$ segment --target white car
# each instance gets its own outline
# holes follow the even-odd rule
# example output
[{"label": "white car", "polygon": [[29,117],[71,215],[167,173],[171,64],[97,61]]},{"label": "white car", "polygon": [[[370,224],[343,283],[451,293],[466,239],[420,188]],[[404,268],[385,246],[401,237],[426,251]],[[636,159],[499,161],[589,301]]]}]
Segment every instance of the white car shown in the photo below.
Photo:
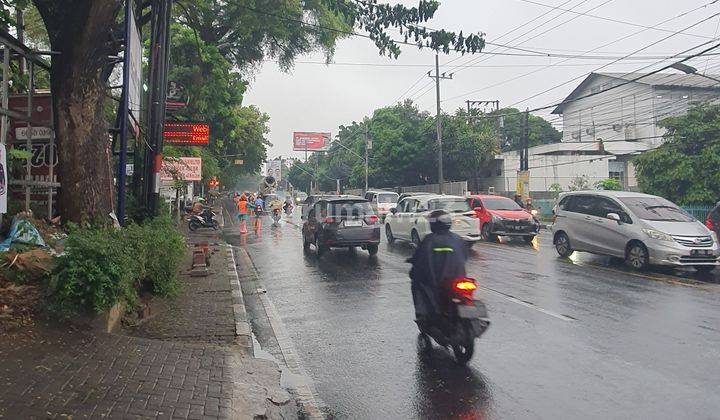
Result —
[{"label": "white car", "polygon": [[424,237],[431,232],[428,216],[434,210],[443,209],[452,214],[453,220],[451,231],[462,237],[470,247],[481,239],[478,219],[465,198],[460,196],[442,195],[427,195],[410,196],[402,199],[386,218],[385,234],[389,244],[398,239],[410,241],[416,245],[420,244]]},{"label": "white car", "polygon": [[370,202],[373,208],[381,219],[385,219],[392,209],[396,207],[399,195],[395,192],[378,190],[368,190],[365,195],[365,199]]}]

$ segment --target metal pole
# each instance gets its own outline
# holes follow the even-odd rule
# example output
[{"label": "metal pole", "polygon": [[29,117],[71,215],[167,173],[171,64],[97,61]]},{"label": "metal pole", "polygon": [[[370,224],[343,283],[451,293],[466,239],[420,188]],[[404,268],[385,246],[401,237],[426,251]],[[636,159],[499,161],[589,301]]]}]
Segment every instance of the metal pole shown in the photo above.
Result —
[{"label": "metal pole", "polygon": [[128,93],[130,58],[130,34],[131,26],[130,22],[131,10],[131,0],[126,0],[125,15],[125,46],[123,70],[123,82],[122,98],[120,108],[120,136],[117,183],[117,217],[121,226],[124,226],[125,216],[125,195],[126,173],[127,144],[128,122],[128,115],[129,97]]},{"label": "metal pole", "polygon": [[367,121],[365,124],[364,138],[365,140],[365,154],[364,158],[365,162],[364,161],[365,179],[365,192],[367,192],[369,188],[368,178],[369,172],[369,152],[368,154],[369,148],[369,143],[368,132]]},{"label": "metal pole", "polygon": [[[56,150],[55,140],[54,121],[54,108],[50,105],[50,125],[51,127],[49,145],[48,149],[46,153],[50,152],[49,179],[50,182],[54,182],[55,175],[54,174],[54,166],[59,162],[57,162],[55,150]],[[48,193],[48,218],[52,220],[53,214],[53,187],[50,185]]]},{"label": "metal pole", "polygon": [[435,77],[436,81],[436,128],[437,134],[438,156],[438,172],[439,194],[444,194],[444,177],[443,164],[442,141],[442,127],[441,116],[440,93],[439,55],[436,52],[435,63],[436,73]]},{"label": "metal pole", "polygon": [[[3,74],[1,94],[2,92],[2,109],[8,109],[9,103],[9,68],[10,48],[7,46],[3,46],[3,59],[2,76]],[[6,146],[7,140],[7,135],[9,127],[9,120],[7,115],[3,114],[0,118],[0,143]],[[7,192],[10,188],[6,185],[6,194],[9,199],[9,195]],[[0,212],[0,223],[2,220],[2,215]],[[6,175],[7,173],[7,167],[6,169]]]},{"label": "metal pole", "polygon": [[523,166],[522,170],[527,171],[529,167],[529,158],[528,160],[529,150],[529,107],[525,113],[524,120],[523,143]]},{"label": "metal pole", "polygon": [[29,69],[29,80],[27,98],[27,108],[26,115],[28,119],[26,126],[27,127],[26,138],[26,150],[31,153],[26,160],[26,174],[25,197],[25,212],[30,212],[31,187],[28,182],[32,179],[31,171],[32,141],[32,126],[30,120],[32,120],[33,100],[33,91],[32,87],[34,78],[34,67],[31,61]]}]

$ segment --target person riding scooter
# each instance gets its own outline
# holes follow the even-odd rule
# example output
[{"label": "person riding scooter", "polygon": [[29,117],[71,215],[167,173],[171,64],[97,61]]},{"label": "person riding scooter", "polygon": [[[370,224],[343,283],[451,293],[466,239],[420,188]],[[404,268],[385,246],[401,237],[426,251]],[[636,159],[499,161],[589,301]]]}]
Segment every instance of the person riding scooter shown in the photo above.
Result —
[{"label": "person riding scooter", "polygon": [[425,237],[411,259],[413,265],[410,272],[412,293],[418,325],[437,318],[435,315],[444,313],[445,282],[466,276],[465,263],[468,257],[464,240],[458,235],[450,231],[452,223],[452,217],[446,210],[435,210],[429,214],[430,225],[432,233]]}]

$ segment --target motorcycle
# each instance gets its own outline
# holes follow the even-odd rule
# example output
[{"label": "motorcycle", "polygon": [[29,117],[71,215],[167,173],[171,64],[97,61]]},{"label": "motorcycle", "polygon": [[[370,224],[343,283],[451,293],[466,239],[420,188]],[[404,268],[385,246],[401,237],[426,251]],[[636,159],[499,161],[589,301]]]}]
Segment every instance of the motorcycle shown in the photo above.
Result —
[{"label": "motorcycle", "polygon": [[278,226],[281,218],[281,213],[280,209],[276,209],[278,208],[272,210],[272,214],[273,224],[276,226]]},{"label": "motorcycle", "polygon": [[433,314],[427,320],[416,320],[420,333],[418,339],[422,347],[426,349],[431,348],[430,337],[441,346],[452,349],[457,362],[462,365],[466,364],[473,356],[475,339],[484,334],[490,324],[486,307],[483,302],[473,296],[478,286],[476,281],[471,278],[460,278],[447,282],[441,295],[444,302],[439,302],[443,309],[442,313]]},{"label": "motorcycle", "polygon": [[203,213],[190,215],[188,219],[188,227],[190,231],[194,231],[200,228],[211,228],[215,230],[219,230],[219,224],[217,220],[215,220],[215,214],[210,208],[203,210]]}]

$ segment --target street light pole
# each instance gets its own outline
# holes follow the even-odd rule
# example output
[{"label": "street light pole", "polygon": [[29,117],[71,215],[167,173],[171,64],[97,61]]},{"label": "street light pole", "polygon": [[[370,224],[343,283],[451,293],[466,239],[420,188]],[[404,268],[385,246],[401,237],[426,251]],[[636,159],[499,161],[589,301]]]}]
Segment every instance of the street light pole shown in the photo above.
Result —
[{"label": "street light pole", "polygon": [[444,72],[441,76],[439,72],[439,56],[436,52],[435,63],[435,76],[428,72],[428,76],[435,79],[436,87],[436,125],[438,152],[438,175],[439,193],[444,194],[444,178],[443,163],[442,140],[442,127],[441,116],[440,93],[440,79],[452,79],[453,74],[446,76]]}]

